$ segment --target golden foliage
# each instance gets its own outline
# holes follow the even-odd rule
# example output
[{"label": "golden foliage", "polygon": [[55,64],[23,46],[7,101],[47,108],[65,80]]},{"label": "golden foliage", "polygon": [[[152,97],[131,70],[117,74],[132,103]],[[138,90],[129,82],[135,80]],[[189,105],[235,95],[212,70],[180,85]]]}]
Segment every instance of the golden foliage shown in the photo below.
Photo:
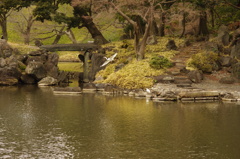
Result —
[{"label": "golden foliage", "polygon": [[104,78],[104,79],[108,79],[107,78],[110,74],[114,73],[116,64],[110,64],[112,65],[107,65],[105,69],[98,72],[97,76],[100,76]]},{"label": "golden foliage", "polygon": [[[152,77],[163,74],[165,70],[163,69],[154,69],[150,67],[149,63],[150,59],[154,56],[163,56],[169,59],[178,53],[178,51],[172,50],[167,50],[166,45],[169,39],[165,37],[158,39],[158,44],[154,45],[147,45],[145,56],[145,60],[137,61],[136,58],[135,51],[133,45],[133,40],[126,40],[107,44],[102,47],[107,48],[112,48],[106,52],[106,56],[109,57],[117,52],[118,54],[113,63],[108,65],[105,69],[99,72],[96,76],[99,77],[103,77],[104,80],[97,82],[105,83],[109,83],[117,86],[122,88],[131,89],[148,88],[153,86],[154,82]],[[116,72],[115,71],[115,66],[122,63],[127,64],[123,68]],[[177,46],[181,45],[185,40],[175,38],[175,41]]]},{"label": "golden foliage", "polygon": [[214,68],[214,65],[216,65],[216,62],[219,58],[217,53],[212,52],[208,52],[204,51],[205,52],[200,52],[194,55],[188,60],[187,65],[194,68],[201,70],[204,72],[212,72]]}]

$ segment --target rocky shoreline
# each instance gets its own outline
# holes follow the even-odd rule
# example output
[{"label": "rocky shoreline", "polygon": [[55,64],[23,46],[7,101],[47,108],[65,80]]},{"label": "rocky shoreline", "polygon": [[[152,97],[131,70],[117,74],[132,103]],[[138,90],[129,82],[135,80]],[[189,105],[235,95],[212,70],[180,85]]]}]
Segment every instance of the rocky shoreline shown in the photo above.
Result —
[{"label": "rocky shoreline", "polygon": [[223,84],[207,79],[202,82],[197,84],[194,84],[190,87],[179,87],[175,84],[169,83],[168,84],[160,83],[155,84],[152,88],[146,89],[129,90],[123,89],[118,88],[112,85],[105,84],[101,84],[85,83],[82,88],[78,87],[73,88],[69,87],[61,88],[63,87],[54,87],[53,90],[54,93],[68,94],[95,93],[99,92],[105,95],[125,95],[130,96],[136,98],[145,98],[148,100],[152,100],[155,102],[213,102],[220,102],[218,101],[227,102],[232,102],[240,104],[240,86],[238,83],[234,84]]},{"label": "rocky shoreline", "polygon": [[[179,101],[184,102],[211,102],[215,101],[215,102],[219,101],[228,102],[235,102],[240,103],[240,92],[239,85],[233,85],[226,87],[228,89],[221,89],[217,88],[219,84],[212,84],[210,88],[208,85],[209,84],[205,84],[201,83],[203,84],[197,84],[190,88],[182,88],[172,84],[157,84],[152,87],[150,93],[145,90],[115,90],[109,91],[111,90],[105,90],[101,92],[104,94],[123,94],[138,98],[145,98],[150,99],[156,102],[175,101],[175,102]],[[231,87],[235,87],[232,90]]]}]

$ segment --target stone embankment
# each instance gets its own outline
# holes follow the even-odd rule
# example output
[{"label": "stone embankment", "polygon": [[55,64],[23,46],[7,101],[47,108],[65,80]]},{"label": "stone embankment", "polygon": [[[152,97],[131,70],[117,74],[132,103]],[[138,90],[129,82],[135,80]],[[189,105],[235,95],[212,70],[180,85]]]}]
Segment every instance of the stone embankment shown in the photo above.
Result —
[{"label": "stone embankment", "polygon": [[175,84],[170,83],[168,84],[159,83],[155,85],[150,89],[128,90],[120,89],[114,86],[105,84],[97,84],[95,85],[91,83],[85,83],[80,90],[80,87],[74,88],[64,87],[66,88],[54,88],[54,93],[74,94],[89,93],[94,93],[99,92],[105,95],[126,95],[131,96],[137,98],[145,98],[149,100],[153,100],[155,102],[163,102],[168,101],[175,102],[173,101],[190,102],[215,102],[219,101],[228,102],[236,102],[240,104],[240,92],[239,85],[225,85],[214,83],[213,85],[212,81],[206,80],[200,84],[194,84],[190,87],[179,87]]},{"label": "stone embankment", "polygon": [[20,84],[37,84],[40,86],[56,85],[62,82],[66,82],[68,78],[68,74],[66,72],[60,71],[57,65],[59,57],[57,53],[50,53],[44,50],[31,51],[31,52],[24,54],[20,54],[18,50],[11,47],[7,42],[7,41],[2,39],[0,42],[0,85],[8,86]]},{"label": "stone embankment", "polygon": [[208,102],[219,101],[232,102],[236,102],[240,103],[240,93],[239,86],[234,85],[230,86],[225,89],[218,87],[218,84],[209,86],[208,84],[203,83],[201,84],[194,84],[194,86],[190,88],[177,87],[177,85],[171,84],[157,84],[150,89],[150,93],[145,90],[120,90],[110,86],[109,85],[107,89],[104,89],[103,94],[123,94],[138,98],[144,98],[151,99],[156,102],[172,101],[191,102]]}]

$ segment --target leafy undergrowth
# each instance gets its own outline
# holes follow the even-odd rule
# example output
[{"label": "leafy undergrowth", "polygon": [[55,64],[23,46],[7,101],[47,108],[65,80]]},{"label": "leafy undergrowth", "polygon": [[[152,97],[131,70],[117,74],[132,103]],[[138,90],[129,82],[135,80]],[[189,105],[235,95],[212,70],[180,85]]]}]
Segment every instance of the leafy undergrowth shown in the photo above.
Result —
[{"label": "leafy undergrowth", "polygon": [[[112,55],[117,52],[118,54],[113,63],[109,64],[106,68],[98,73],[95,77],[101,77],[104,79],[96,82],[101,83],[109,83],[117,86],[121,88],[132,89],[139,89],[148,88],[153,86],[154,82],[153,76],[164,74],[165,70],[164,68],[159,69],[155,69],[149,66],[150,61],[152,57],[157,56],[163,56],[169,60],[175,55],[179,53],[178,51],[170,50],[166,50],[166,45],[168,41],[168,38],[158,38],[158,44],[154,45],[148,45],[146,49],[145,59],[137,62],[133,46],[133,40],[126,40],[124,41],[111,43],[104,46],[106,48],[112,48],[106,52],[107,56],[108,57]],[[126,64],[123,68],[116,72],[114,68],[120,64]],[[180,39],[174,39],[177,46],[181,45],[184,41]]]},{"label": "leafy undergrowth", "polygon": [[204,51],[200,52],[194,55],[189,59],[187,64],[189,65],[187,66],[193,67],[193,68],[201,70],[206,73],[210,73],[215,70],[216,65],[217,67],[217,62],[219,59],[218,54],[213,52],[209,52]]}]

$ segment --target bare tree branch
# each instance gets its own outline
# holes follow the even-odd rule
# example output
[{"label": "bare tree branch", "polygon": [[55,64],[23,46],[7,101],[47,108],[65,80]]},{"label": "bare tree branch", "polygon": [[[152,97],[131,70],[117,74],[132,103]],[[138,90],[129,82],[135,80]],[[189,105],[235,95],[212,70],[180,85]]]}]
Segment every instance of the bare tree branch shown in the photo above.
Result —
[{"label": "bare tree branch", "polygon": [[124,17],[130,24],[135,25],[136,21],[135,23],[130,17],[125,14],[120,10],[119,10],[117,6],[115,6],[115,4],[111,2],[110,1],[110,5],[112,5],[116,11]]},{"label": "bare tree branch", "polygon": [[231,6],[236,9],[240,10],[240,7],[237,6],[231,3],[226,0],[223,1],[230,6]]}]

